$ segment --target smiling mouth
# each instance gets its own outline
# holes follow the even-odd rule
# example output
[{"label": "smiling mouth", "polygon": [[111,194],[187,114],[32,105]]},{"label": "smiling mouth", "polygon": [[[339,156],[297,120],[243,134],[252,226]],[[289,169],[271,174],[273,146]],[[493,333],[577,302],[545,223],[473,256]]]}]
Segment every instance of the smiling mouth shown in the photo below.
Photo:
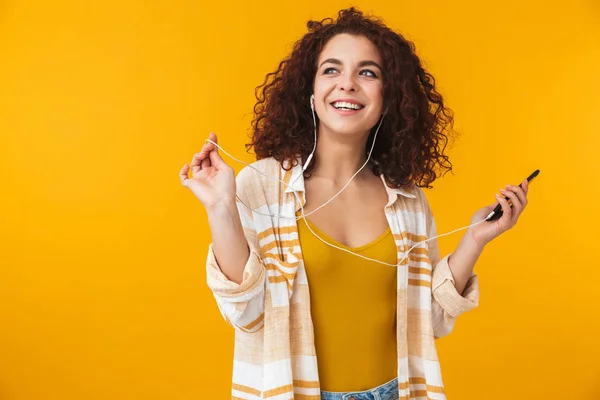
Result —
[{"label": "smiling mouth", "polygon": [[334,102],[330,104],[335,108],[339,110],[346,111],[353,111],[360,110],[364,108],[364,106],[360,104],[338,101],[339,102]]}]

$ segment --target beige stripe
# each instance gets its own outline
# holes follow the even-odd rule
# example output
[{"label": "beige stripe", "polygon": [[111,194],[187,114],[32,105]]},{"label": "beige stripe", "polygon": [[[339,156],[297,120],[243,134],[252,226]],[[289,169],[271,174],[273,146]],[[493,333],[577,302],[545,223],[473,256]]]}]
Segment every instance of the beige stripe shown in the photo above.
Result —
[{"label": "beige stripe", "polygon": [[[294,301],[290,303],[290,312],[289,316],[290,324],[289,328],[290,336],[290,355],[311,356],[315,356],[315,349],[313,337],[313,322],[311,321],[310,310],[306,305],[309,301],[309,290],[307,285],[297,285],[294,289]],[[311,364],[316,364],[316,361],[310,360]]]},{"label": "beige stripe", "polygon": [[444,392],[444,388],[442,387],[427,385],[427,391],[435,393],[439,393],[443,394]]},{"label": "beige stripe", "polygon": [[302,388],[319,388],[319,381],[310,381],[298,380],[294,380],[293,383],[295,387]]},{"label": "beige stripe", "polygon": [[394,234],[393,236],[395,240],[399,241],[403,241],[404,239],[408,239],[416,243],[416,242],[420,242],[428,239],[425,235],[420,235],[414,234],[410,232],[404,231],[403,231],[399,234]]},{"label": "beige stripe", "polygon": [[271,263],[266,263],[265,266],[267,270],[277,271],[287,279],[289,280],[293,280],[295,278],[295,274],[288,273],[284,271],[276,265]]},{"label": "beige stripe", "polygon": [[440,386],[435,386],[427,384],[426,378],[420,377],[414,377],[410,378],[410,383],[413,384],[422,384],[427,386],[427,390],[428,392],[439,393],[444,393],[444,388]]},{"label": "beige stripe", "polygon": [[270,283],[279,283],[288,282],[285,276],[269,276],[268,278]]},{"label": "beige stripe", "polygon": [[408,284],[411,285],[416,286],[431,287],[431,282],[429,281],[420,280],[416,279],[408,279]]},{"label": "beige stripe", "polygon": [[284,234],[288,234],[292,233],[296,231],[295,226],[285,226],[283,227],[270,227],[260,232],[257,236],[259,240],[265,239],[266,238],[271,235]]},{"label": "beige stripe", "polygon": [[[264,331],[266,328],[264,324],[262,324],[259,329],[255,332],[239,334],[235,334],[235,360],[240,362],[257,365],[262,365],[263,359],[263,335],[256,334],[256,332]],[[265,314],[265,320],[269,317]]]},{"label": "beige stripe", "polygon": [[[415,262],[424,263],[431,265],[430,254],[428,253],[424,255],[416,255],[413,257],[411,257],[411,260]],[[412,255],[412,250],[411,253]]]},{"label": "beige stripe", "polygon": [[[283,266],[289,268],[296,268],[298,264],[299,263],[295,262],[292,263],[280,260],[280,255],[276,253],[272,253],[266,252],[268,253],[263,253],[263,258],[265,258],[269,257],[277,259],[278,262]],[[292,254],[299,260],[303,259],[302,258],[300,253],[290,253]]]},{"label": "beige stripe", "polygon": [[[246,333],[256,333],[250,330],[244,329],[246,328],[240,327],[238,326],[239,329]],[[256,332],[257,332],[261,331],[264,327],[264,325],[260,327]]]},{"label": "beige stripe", "polygon": [[233,389],[242,392],[250,394],[257,396],[261,396],[261,391],[250,387],[233,383],[232,388]]},{"label": "beige stripe", "polygon": [[[416,255],[426,255],[428,254],[428,250],[427,248],[417,247],[412,250],[411,249],[411,254]],[[411,244],[409,248],[415,245],[416,243],[416,242],[412,244]]]},{"label": "beige stripe", "polygon": [[276,241],[276,240],[262,246],[261,245],[261,249],[262,253],[265,253],[274,248],[287,248],[291,247],[293,248],[300,245],[298,239],[294,239],[296,240],[288,240]]},{"label": "beige stripe", "polygon": [[[228,323],[232,326],[236,326],[241,330],[244,332],[248,333],[252,333],[251,328],[248,328],[237,325],[233,323],[232,322],[226,315],[225,318],[225,319],[227,323]],[[259,318],[261,320],[262,320],[264,316],[264,312]],[[264,326],[260,328],[256,331],[260,331]],[[254,322],[250,324],[251,325],[254,323]],[[253,327],[256,325],[251,326]],[[257,322],[260,323],[260,321]]]},{"label": "beige stripe", "polygon": [[413,267],[409,267],[409,272],[415,274],[422,274],[426,275],[431,276],[432,274],[431,270],[426,268]]},{"label": "beige stripe", "polygon": [[255,320],[249,324],[245,326],[242,327],[243,329],[250,330],[260,323],[264,318],[264,313],[260,313],[262,314]]},{"label": "beige stripe", "polygon": [[[413,261],[418,262],[425,262],[429,264],[430,264],[429,257],[429,253],[427,249],[422,249],[414,248],[414,249],[410,251],[409,256],[408,258]],[[396,248],[398,252],[403,253],[407,252],[411,248],[409,247],[405,247],[397,245]],[[424,250],[422,254],[417,254],[421,252],[420,250]]]},{"label": "beige stripe", "polygon": [[[286,185],[289,185],[290,180],[292,176],[293,170],[294,169],[293,167],[288,170],[285,170],[284,176],[282,180]],[[287,186],[286,187],[287,189]]]},{"label": "beige stripe", "polygon": [[[406,336],[403,340],[408,346],[408,355],[427,360],[437,360],[435,339],[433,335],[433,323],[430,310],[407,308],[405,312],[408,319],[408,326],[415,328],[406,330]],[[419,379],[423,379],[422,384],[427,382],[422,378],[411,378],[409,381],[412,384],[419,384]]]},{"label": "beige stripe", "polygon": [[266,391],[263,392],[263,398],[266,398],[275,396],[279,395],[293,391],[293,385],[287,385],[283,386]]},{"label": "beige stripe", "polygon": [[292,290],[292,286],[288,280],[283,276],[269,276],[268,279],[270,283],[281,283],[285,282],[290,290]]}]

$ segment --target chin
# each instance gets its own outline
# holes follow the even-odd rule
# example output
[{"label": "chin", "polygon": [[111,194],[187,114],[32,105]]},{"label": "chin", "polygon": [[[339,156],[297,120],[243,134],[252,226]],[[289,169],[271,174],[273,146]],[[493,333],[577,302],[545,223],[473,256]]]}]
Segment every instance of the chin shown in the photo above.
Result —
[{"label": "chin", "polygon": [[341,135],[355,135],[361,132],[370,132],[372,128],[376,125],[378,121],[373,124],[367,124],[365,123],[361,124],[343,123],[333,124],[329,125],[331,131]]}]

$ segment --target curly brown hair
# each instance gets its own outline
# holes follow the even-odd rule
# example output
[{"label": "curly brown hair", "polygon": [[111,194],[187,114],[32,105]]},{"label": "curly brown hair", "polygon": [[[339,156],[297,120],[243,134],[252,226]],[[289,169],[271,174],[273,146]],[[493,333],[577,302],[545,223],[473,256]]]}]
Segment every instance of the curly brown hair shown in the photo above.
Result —
[{"label": "curly brown hair", "polygon": [[[378,49],[383,62],[382,78],[384,107],[387,111],[371,156],[375,162],[373,173],[378,176],[383,173],[389,187],[407,186],[413,183],[420,187],[431,188],[430,184],[437,178],[438,168],[444,174],[452,170],[452,164],[443,152],[451,135],[456,133],[453,129],[453,112],[445,106],[442,97],[435,87],[435,78],[425,71],[415,52],[414,44],[389,28],[379,19],[365,16],[354,7],[339,11],[337,21],[330,18],[307,22],[308,32],[294,44],[291,54],[280,63],[276,71],[267,74],[263,83],[255,89],[257,101],[254,107],[251,140],[246,146],[248,153],[253,147],[257,160],[272,157],[279,161],[283,168],[290,169],[298,157],[305,163],[314,146],[313,123],[309,100],[312,93],[319,55],[328,41],[337,34],[345,33],[367,37]],[[316,153],[304,174],[308,178],[316,160]],[[370,133],[365,150],[370,149],[375,131],[374,126]]]}]

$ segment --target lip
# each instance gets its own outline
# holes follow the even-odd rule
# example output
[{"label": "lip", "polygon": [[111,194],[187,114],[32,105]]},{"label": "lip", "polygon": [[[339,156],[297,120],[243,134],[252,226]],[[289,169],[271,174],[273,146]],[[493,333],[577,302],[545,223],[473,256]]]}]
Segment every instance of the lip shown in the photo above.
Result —
[{"label": "lip", "polygon": [[361,112],[364,108],[363,109],[355,110],[341,110],[336,108],[332,105],[330,103],[330,106],[334,112],[342,116],[350,116],[355,115]]},{"label": "lip", "polygon": [[345,102],[353,104],[358,105],[364,108],[364,105],[356,100],[355,99],[347,98],[339,98],[341,99],[336,99],[329,103],[332,104],[336,102]]},{"label": "lip", "polygon": [[[331,102],[330,106],[333,110],[333,111],[342,116],[350,116],[355,115],[363,110],[365,107],[363,104],[353,99],[349,98],[340,98],[342,99],[337,99]],[[357,110],[340,110],[332,105],[336,102],[345,102],[358,105],[362,107],[361,109]]]}]

